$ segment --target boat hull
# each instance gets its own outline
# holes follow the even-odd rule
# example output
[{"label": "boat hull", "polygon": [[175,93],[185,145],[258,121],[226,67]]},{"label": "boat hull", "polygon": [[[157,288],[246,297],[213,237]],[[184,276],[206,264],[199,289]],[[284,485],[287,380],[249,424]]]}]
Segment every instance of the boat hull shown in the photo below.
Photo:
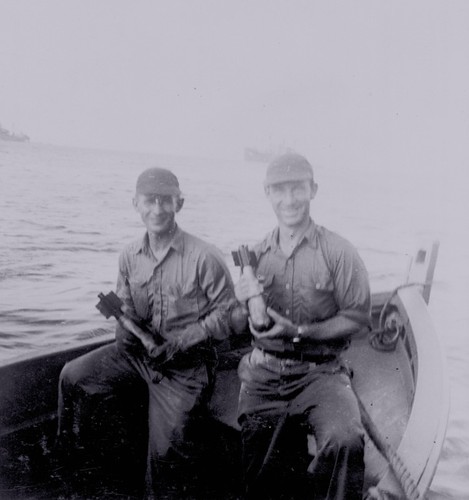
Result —
[{"label": "boat hull", "polygon": [[[357,335],[344,356],[353,371],[353,386],[388,445],[398,453],[422,496],[427,491],[434,473],[443,441],[447,415],[447,393],[440,347],[423,298],[416,288],[407,288],[397,293],[389,305],[398,312],[405,328],[405,334],[399,336],[395,349],[390,351],[373,349],[367,332]],[[19,358],[0,367],[2,413],[0,423],[0,444],[2,451],[1,478],[3,491],[8,493],[8,498],[45,498],[63,485],[57,475],[57,464],[48,463],[53,455],[56,424],[57,383],[60,371],[67,361],[113,341],[111,335],[30,356]],[[239,463],[240,444],[236,412],[239,383],[236,370],[240,359],[250,348],[247,340],[234,339],[237,343],[227,343],[219,347],[219,364],[215,388],[209,407],[211,424],[203,430],[209,438],[203,441],[210,444],[204,460],[212,460],[216,456],[219,469],[232,469],[222,482],[223,488],[230,486],[230,491],[223,491],[224,498],[237,498],[240,486],[234,478],[240,480]],[[137,478],[142,478],[145,458],[145,399],[144,394],[131,405],[134,410],[131,414],[120,413],[119,402],[112,410],[112,432],[100,432],[107,427],[100,425],[94,434],[100,439],[93,449],[94,459],[98,458],[94,466],[99,488],[103,487],[104,477],[110,477],[103,464],[111,457],[128,457],[121,463],[121,469]],[[366,473],[365,489],[375,487],[399,498],[404,498],[402,486],[386,460],[377,450],[371,439],[367,438],[365,451]],[[374,296],[374,324],[378,328],[379,312],[390,295]],[[126,433],[126,429],[135,428],[135,420],[140,421],[139,432]],[[219,470],[218,478],[223,478],[223,470]],[[116,428],[122,431],[117,440]],[[38,487],[38,476],[43,486]],[[114,472],[120,469],[113,466]]]}]

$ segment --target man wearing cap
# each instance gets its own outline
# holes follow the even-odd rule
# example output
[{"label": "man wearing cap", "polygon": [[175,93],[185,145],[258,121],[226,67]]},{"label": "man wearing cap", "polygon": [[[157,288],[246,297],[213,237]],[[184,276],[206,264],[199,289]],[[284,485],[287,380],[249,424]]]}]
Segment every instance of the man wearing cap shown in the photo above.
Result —
[{"label": "man wearing cap", "polygon": [[[349,345],[351,336],[370,325],[370,292],[366,269],[356,250],[348,241],[314,222],[310,216],[310,204],[318,192],[311,165],[302,155],[290,153],[275,159],[268,167],[265,182],[265,192],[278,220],[278,226],[254,249],[257,259],[257,279],[243,274],[235,287],[237,299],[242,304],[259,295],[263,296],[271,322],[265,331],[256,331],[251,321],[253,350],[242,358],[239,368],[241,387],[239,405],[239,421],[242,428],[244,473],[248,498],[279,498],[285,471],[301,472],[302,483],[293,481],[287,485],[287,498],[295,498],[295,494],[317,499],[361,499],[364,468],[363,458],[364,436],[357,400],[351,388],[349,373],[340,355]],[[307,450],[307,433],[314,436],[317,450]]]},{"label": "man wearing cap", "polygon": [[183,461],[190,465],[191,448],[185,432],[191,417],[207,396],[213,380],[215,355],[213,341],[224,340],[229,334],[227,317],[231,306],[236,302],[230,274],[217,249],[180,229],[174,220],[184,203],[176,176],[168,170],[161,168],[150,168],[138,177],[133,205],[147,228],[144,237],[128,244],[120,255],[116,293],[123,302],[125,315],[154,336],[156,346],[165,346],[155,360],[150,356],[139,339],[118,324],[116,331],[116,343],[102,347],[67,364],[62,371],[59,384],[59,438],[77,446],[80,441],[80,431],[89,421],[90,417],[77,410],[77,401],[101,399],[117,394],[122,390],[135,387],[144,380],[148,388],[148,451],[146,485],[146,497],[163,496],[161,478],[167,483],[176,479],[174,468]]}]

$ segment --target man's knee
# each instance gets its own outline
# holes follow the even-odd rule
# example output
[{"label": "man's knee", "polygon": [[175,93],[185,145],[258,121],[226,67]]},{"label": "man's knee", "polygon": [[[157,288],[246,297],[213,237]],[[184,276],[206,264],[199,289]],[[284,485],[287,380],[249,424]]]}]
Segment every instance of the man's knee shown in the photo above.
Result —
[{"label": "man's knee", "polygon": [[59,378],[59,386],[62,391],[77,389],[81,389],[86,395],[100,395],[109,394],[118,381],[121,386],[128,382],[128,378],[124,375],[128,374],[127,366],[122,363],[115,355],[115,345],[108,345],[83,355],[66,363],[61,372]]},{"label": "man's knee", "polygon": [[80,384],[80,380],[84,377],[84,371],[81,363],[79,358],[73,360],[66,363],[62,369],[59,378],[59,384],[62,389],[68,389],[76,386]]},{"label": "man's knee", "polygon": [[337,451],[346,449],[350,452],[362,452],[364,445],[364,432],[360,422],[353,423],[352,421],[349,425],[337,426],[331,426],[326,431],[323,438],[323,445],[330,447]]}]

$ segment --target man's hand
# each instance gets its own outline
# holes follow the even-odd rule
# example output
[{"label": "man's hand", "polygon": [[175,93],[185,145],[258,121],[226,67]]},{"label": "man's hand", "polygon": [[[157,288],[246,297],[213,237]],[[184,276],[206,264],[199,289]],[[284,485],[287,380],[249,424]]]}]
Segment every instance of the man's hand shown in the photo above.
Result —
[{"label": "man's hand", "polygon": [[239,281],[235,285],[234,289],[236,298],[240,303],[246,303],[250,298],[255,297],[261,295],[263,291],[263,287],[255,277],[246,273],[241,275]]},{"label": "man's hand", "polygon": [[167,361],[173,358],[176,353],[183,352],[205,340],[208,338],[207,332],[199,324],[195,323],[184,328],[173,329],[166,334],[168,338],[164,342],[158,349],[158,350],[153,357],[164,355],[164,359]]},{"label": "man's hand", "polygon": [[250,328],[251,332],[256,339],[271,339],[278,338],[292,340],[297,337],[298,333],[298,327],[294,324],[288,319],[282,316],[275,311],[271,308],[267,308],[268,315],[272,318],[274,322],[274,326],[270,329],[264,332],[259,332],[255,330],[250,321]]}]

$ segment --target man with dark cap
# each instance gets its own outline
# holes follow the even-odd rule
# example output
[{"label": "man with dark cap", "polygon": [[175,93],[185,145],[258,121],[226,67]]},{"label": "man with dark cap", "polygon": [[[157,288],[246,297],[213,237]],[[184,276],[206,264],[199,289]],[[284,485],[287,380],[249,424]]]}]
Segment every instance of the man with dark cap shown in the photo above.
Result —
[{"label": "man with dark cap", "polygon": [[[243,274],[235,287],[238,302],[245,304],[254,297],[263,296],[271,322],[264,331],[256,331],[251,319],[250,328],[253,338],[253,350],[242,358],[239,368],[241,387],[239,405],[239,421],[242,428],[244,473],[248,498],[273,498],[362,499],[364,435],[357,401],[351,386],[350,375],[340,355],[349,345],[351,336],[370,327],[370,294],[367,272],[357,252],[350,243],[338,235],[316,224],[310,217],[310,204],[317,192],[312,168],[306,158],[294,152],[276,158],[268,167],[264,187],[278,221],[278,226],[254,249],[257,259],[257,278]],[[302,472],[303,483],[287,482],[287,493],[280,494],[285,471]],[[307,434],[313,434],[316,444],[315,451],[310,441],[308,454]]]},{"label": "man with dark cap", "polygon": [[138,177],[133,204],[147,229],[144,237],[127,245],[120,256],[116,295],[123,301],[125,316],[152,335],[161,353],[156,359],[152,359],[139,339],[121,326],[117,325],[116,336],[117,342],[94,351],[66,364],[61,373],[59,385],[59,439],[77,445],[80,441],[80,429],[90,422],[77,407],[77,401],[107,398],[126,388],[132,389],[144,380],[148,389],[148,449],[146,483],[146,497],[167,497],[160,491],[162,478],[165,484],[177,478],[172,471],[183,461],[190,464],[191,450],[186,431],[192,416],[207,396],[213,380],[215,362],[214,341],[225,339],[229,334],[227,317],[231,306],[236,302],[230,274],[217,249],[180,229],[175,220],[184,203],[176,176],[168,170],[161,168],[149,168]]}]

